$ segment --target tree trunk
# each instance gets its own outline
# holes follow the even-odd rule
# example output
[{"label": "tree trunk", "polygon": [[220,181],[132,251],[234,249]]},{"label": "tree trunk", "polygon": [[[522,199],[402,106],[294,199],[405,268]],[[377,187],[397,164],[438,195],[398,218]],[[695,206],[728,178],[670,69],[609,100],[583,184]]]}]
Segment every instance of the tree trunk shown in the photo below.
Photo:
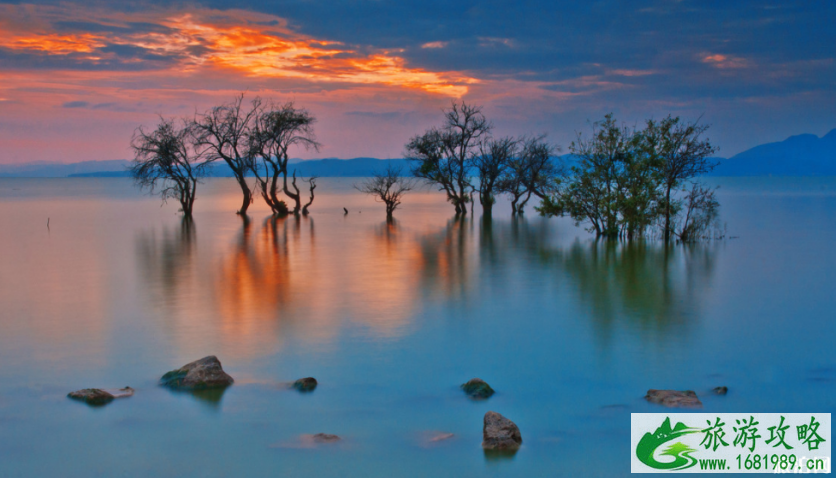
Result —
[{"label": "tree trunk", "polygon": [[487,216],[491,216],[492,214],[492,209],[493,203],[491,202],[487,202],[487,204],[485,203],[482,204],[483,210],[483,215]]},{"label": "tree trunk", "polygon": [[670,203],[671,189],[671,185],[672,184],[668,183],[666,193],[665,219],[664,232],[664,239],[667,243],[670,239]]},{"label": "tree trunk", "polygon": [[299,190],[296,185],[296,181],[295,170],[294,172],[292,185],[297,193],[291,193],[288,187],[287,176],[287,170],[288,169],[284,168],[283,173],[283,191],[288,197],[294,201],[294,205],[293,214],[297,216],[300,214],[301,208],[301,204]]},{"label": "tree trunk", "polygon": [[238,182],[243,194],[243,200],[242,205],[239,211],[237,211],[237,214],[244,216],[246,215],[248,208],[252,202],[252,193],[246,182],[246,180],[241,177],[237,178]]}]

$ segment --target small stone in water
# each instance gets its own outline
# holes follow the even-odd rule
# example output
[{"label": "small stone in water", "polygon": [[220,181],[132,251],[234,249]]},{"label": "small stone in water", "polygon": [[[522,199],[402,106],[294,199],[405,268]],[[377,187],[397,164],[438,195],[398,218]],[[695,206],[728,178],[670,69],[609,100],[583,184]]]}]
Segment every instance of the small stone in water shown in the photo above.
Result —
[{"label": "small stone in water", "polygon": [[460,386],[471,398],[478,399],[487,399],[496,392],[486,382],[479,378],[474,378]]},{"label": "small stone in water", "polygon": [[315,378],[311,377],[307,377],[296,380],[293,384],[292,387],[302,392],[308,392],[312,391],[317,387],[318,383]]},{"label": "small stone in water", "polygon": [[649,389],[645,398],[647,401],[669,407],[697,408],[701,408],[703,405],[694,391],[686,390],[688,391],[663,390]]}]

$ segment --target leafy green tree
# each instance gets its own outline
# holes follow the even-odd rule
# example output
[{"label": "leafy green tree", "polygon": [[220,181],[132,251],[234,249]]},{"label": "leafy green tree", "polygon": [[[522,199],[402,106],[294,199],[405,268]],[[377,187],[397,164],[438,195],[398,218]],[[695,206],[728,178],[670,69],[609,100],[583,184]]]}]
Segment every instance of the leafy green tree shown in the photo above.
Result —
[{"label": "leafy green tree", "polygon": [[570,146],[570,152],[576,156],[578,163],[571,168],[571,178],[552,195],[545,197],[539,211],[545,215],[569,215],[578,223],[588,223],[590,231],[600,237],[613,238],[623,237],[629,239],[642,235],[654,221],[658,213],[658,188],[659,180],[658,169],[653,157],[642,153],[642,134],[618,124],[611,113],[602,121],[594,123],[592,133],[588,139],[579,134],[577,138]]},{"label": "leafy green tree", "polygon": [[[697,122],[688,123],[671,116],[657,122],[650,119],[641,131],[618,125],[611,114],[605,116],[604,120],[593,124],[592,134],[588,139],[579,134],[570,149],[579,162],[571,168],[571,178],[549,197],[545,197],[539,211],[546,215],[569,215],[578,223],[588,223],[590,231],[601,237],[631,239],[643,236],[658,225],[666,241],[673,235],[684,241],[691,241],[702,236],[716,220],[719,208],[713,191],[696,182],[696,177],[712,170],[717,165],[708,157],[716,151],[708,139],[701,138],[708,127]],[[691,190],[683,190],[684,196],[675,193],[687,183],[692,184]]]},{"label": "leafy green tree", "polygon": [[662,178],[662,187],[664,194],[661,211],[664,221],[662,227],[663,234],[666,241],[676,232],[674,228],[675,216],[682,205],[671,193],[686,182],[711,171],[718,165],[709,158],[718,150],[703,136],[709,127],[698,122],[686,122],[677,117],[668,116],[659,121],[649,120],[642,134],[642,146],[647,154],[652,156]]}]

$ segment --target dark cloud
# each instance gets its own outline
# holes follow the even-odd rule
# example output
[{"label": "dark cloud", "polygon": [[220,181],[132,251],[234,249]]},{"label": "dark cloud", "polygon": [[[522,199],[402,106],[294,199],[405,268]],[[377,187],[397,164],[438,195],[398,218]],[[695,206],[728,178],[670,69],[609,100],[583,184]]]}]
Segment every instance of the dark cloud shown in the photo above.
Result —
[{"label": "dark cloud", "polygon": [[129,22],[124,26],[85,21],[58,21],[51,24],[57,32],[76,32],[99,33],[121,33],[125,34],[146,33],[170,33],[171,29],[163,25],[144,22]]},{"label": "dark cloud", "polygon": [[[708,119],[719,122],[728,153],[770,139],[762,135],[778,132],[827,131],[835,126],[836,92],[833,79],[836,75],[836,2],[776,0],[768,3],[758,0],[677,0],[503,1],[402,0],[394,3],[375,0],[185,0],[149,0],[137,2],[108,2],[97,0],[70,3],[76,10],[181,11],[202,7],[222,10],[240,9],[274,15],[286,20],[290,29],[317,39],[341,42],[361,56],[385,49],[405,59],[410,67],[436,71],[459,71],[488,83],[508,80],[533,85],[525,92],[505,91],[497,98],[475,84],[468,94],[493,102],[489,107],[522,125],[551,130],[582,126],[585,119],[595,119],[610,111],[635,119],[673,112],[693,117],[706,112]],[[94,63],[72,55],[47,57],[36,53],[13,53],[0,49],[0,62],[4,69],[49,68],[138,71],[167,67],[182,60],[181,55],[203,56],[208,50],[203,45],[192,45],[178,53],[151,52],[136,46],[109,45],[100,49],[100,59]],[[165,26],[149,23],[123,23],[113,26],[92,18],[84,21],[55,23],[60,31],[125,34],[141,32],[164,32]],[[336,90],[347,86],[334,82],[321,84],[285,79],[288,91]],[[345,116],[394,120],[393,111],[374,112],[371,106],[358,104]],[[239,84],[275,89],[277,80],[253,78]],[[0,3],[38,3],[67,6],[64,0],[9,1]],[[250,24],[283,25],[278,19]],[[204,85],[221,79],[203,78]],[[421,48],[437,41],[438,48]]]},{"label": "dark cloud", "polygon": [[138,107],[143,106],[141,102],[135,106],[117,103],[115,102],[91,103],[87,101],[69,101],[71,102],[66,102],[61,105],[64,108],[69,108],[73,109],[75,108],[95,110],[102,110],[120,112],[133,112],[138,110]]},{"label": "dark cloud", "polygon": [[67,108],[87,108],[91,105],[88,102],[84,101],[69,101],[71,102],[66,102],[62,104],[62,107]]}]

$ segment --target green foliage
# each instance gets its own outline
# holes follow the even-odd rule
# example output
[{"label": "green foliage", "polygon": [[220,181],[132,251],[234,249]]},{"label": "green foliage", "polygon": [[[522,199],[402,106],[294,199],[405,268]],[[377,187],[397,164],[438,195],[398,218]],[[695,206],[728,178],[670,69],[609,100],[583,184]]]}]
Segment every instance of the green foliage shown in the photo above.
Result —
[{"label": "green foliage", "polygon": [[570,169],[570,178],[561,185],[553,195],[544,199],[537,211],[546,216],[570,216],[579,224],[583,223],[599,237],[632,239],[644,236],[660,225],[666,239],[682,211],[687,211],[680,230],[687,238],[693,238],[694,234],[705,230],[716,217],[718,205],[712,193],[696,193],[705,190],[695,184],[692,195],[681,199],[672,194],[673,190],[684,182],[715,167],[706,157],[715,151],[708,141],[699,138],[708,127],[695,124],[684,124],[677,118],[668,117],[660,122],[649,121],[643,130],[632,129],[618,124],[611,113],[601,121],[594,123],[591,136],[587,139],[580,134],[570,147],[570,151],[578,158],[578,163]]}]

